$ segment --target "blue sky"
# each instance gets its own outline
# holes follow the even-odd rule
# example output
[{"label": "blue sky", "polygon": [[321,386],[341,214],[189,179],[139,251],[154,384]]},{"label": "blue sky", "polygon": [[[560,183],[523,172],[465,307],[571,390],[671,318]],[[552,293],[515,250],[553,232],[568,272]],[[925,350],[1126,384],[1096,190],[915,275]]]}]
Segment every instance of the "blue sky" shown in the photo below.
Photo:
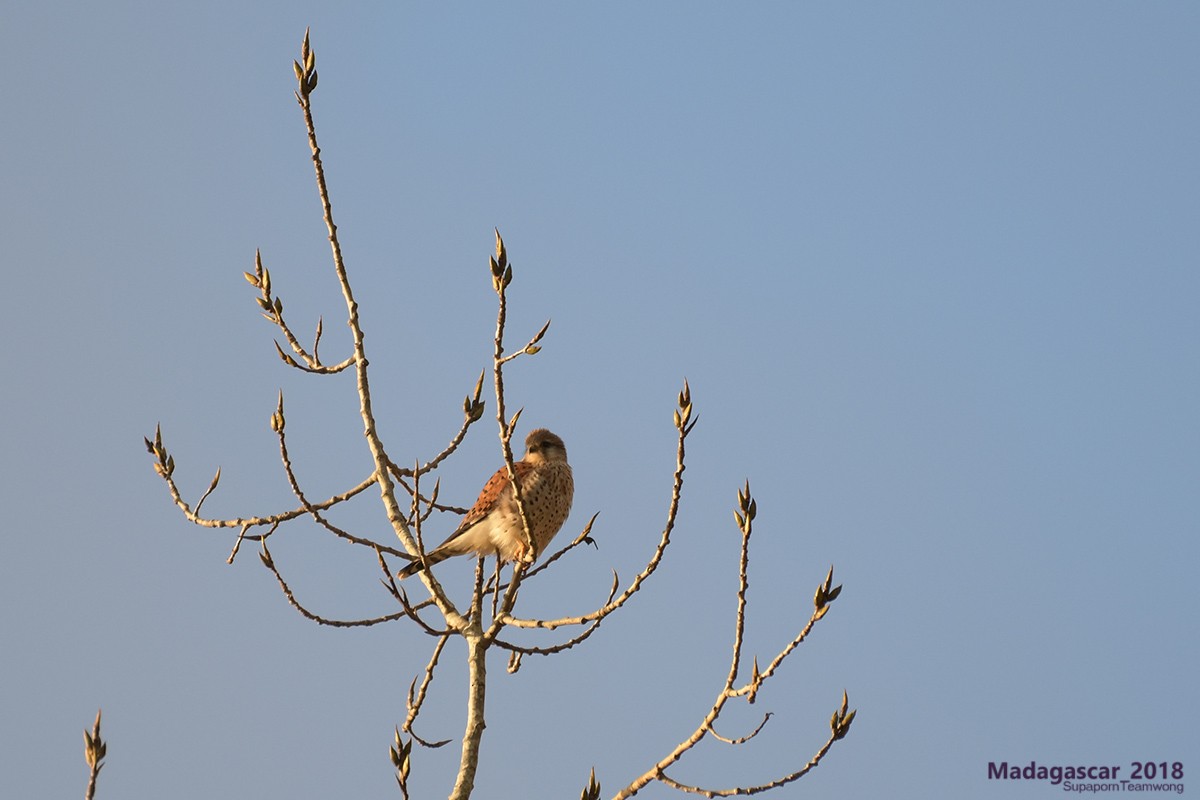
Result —
[{"label": "blue sky", "polygon": [[[599,510],[598,548],[567,561],[522,598],[530,614],[583,612],[606,593],[611,569],[631,577],[649,555],[665,517],[673,455],[672,405],[686,375],[698,413],[678,531],[665,571],[584,646],[508,675],[495,663],[478,798],[576,797],[593,765],[609,797],[692,731],[725,678],[734,610],[737,488],[749,477],[759,508],[753,548],[747,652],[768,660],[797,630],[830,563],[844,593],[752,709],[735,708],[721,730],[736,736],[773,711],[765,732],[745,748],[705,747],[674,772],[681,781],[758,782],[797,768],[819,747],[844,688],[860,712],[851,733],[810,776],[774,796],[1035,798],[1059,789],[988,782],[988,761],[1099,764],[1178,760],[1197,768],[1197,553],[1200,135],[1195,86],[1200,10],[1192,3],[535,4],[431,6],[412,4],[212,3],[186,9],[145,3],[41,4],[8,3],[0,30],[4,342],[8,343],[0,471],[6,530],[0,541],[0,784],[6,797],[70,796],[86,783],[79,732],[102,705],[110,750],[98,797],[396,797],[385,749],[431,643],[406,625],[347,631],[315,627],[292,610],[251,552],[227,567],[231,536],[188,526],[172,508],[140,442],[160,421],[185,491],[194,501],[220,464],[223,484],[205,510],[227,516],[290,506],[267,420],[283,388],[297,468],[315,496],[356,484],[370,469],[351,379],[302,377],[283,368],[242,276],[259,247],[291,320],[306,331],[323,315],[329,359],[346,354],[345,311],[332,276],[290,64],[309,25],[321,80],[313,102],[341,238],[361,306],[382,432],[397,462],[432,457],[459,424],[461,400],[489,361],[495,312],[486,261],[498,226],[515,268],[509,324],[514,343],[554,319],[542,353],[512,364],[509,403],[567,440],[578,485],[569,531]],[[273,555],[307,604],[334,618],[390,612],[372,561],[302,524],[278,538]],[[467,505],[499,459],[493,426],[479,425],[442,478],[443,497]],[[452,649],[424,721],[428,738],[461,736],[461,652]],[[418,796],[442,796],[457,758],[455,748],[414,756]],[[342,521],[385,538],[385,517],[368,501]]]}]

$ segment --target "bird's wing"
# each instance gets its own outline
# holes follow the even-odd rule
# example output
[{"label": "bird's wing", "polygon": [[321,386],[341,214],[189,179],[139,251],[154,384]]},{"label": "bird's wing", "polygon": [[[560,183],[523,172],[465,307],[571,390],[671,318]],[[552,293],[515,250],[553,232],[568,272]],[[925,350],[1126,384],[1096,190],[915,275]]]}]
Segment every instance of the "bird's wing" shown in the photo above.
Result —
[{"label": "bird's wing", "polygon": [[[509,489],[510,480],[507,468],[502,466],[493,475],[484,486],[475,503],[465,516],[456,530],[443,542],[442,546],[458,538],[484,519],[493,509],[505,491]],[[517,476],[518,480],[522,480],[527,473],[535,467],[523,461],[514,462],[514,470]]]}]

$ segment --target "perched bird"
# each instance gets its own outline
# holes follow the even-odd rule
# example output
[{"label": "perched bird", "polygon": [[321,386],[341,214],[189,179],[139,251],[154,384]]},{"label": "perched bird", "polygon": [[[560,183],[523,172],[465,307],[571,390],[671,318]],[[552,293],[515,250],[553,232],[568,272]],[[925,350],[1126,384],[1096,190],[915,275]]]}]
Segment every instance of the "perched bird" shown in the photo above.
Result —
[{"label": "perched bird", "polygon": [[[456,530],[440,545],[426,555],[426,562],[431,566],[453,556],[472,553],[482,556],[496,555],[503,561],[522,560],[528,555],[530,562],[545,549],[567,519],[573,499],[573,478],[563,439],[546,429],[536,429],[527,434],[525,456],[513,465],[534,543],[534,553],[527,554],[523,526],[507,468],[502,466],[484,486],[475,503]],[[411,576],[425,568],[420,560],[414,560],[397,574],[402,579]]]}]

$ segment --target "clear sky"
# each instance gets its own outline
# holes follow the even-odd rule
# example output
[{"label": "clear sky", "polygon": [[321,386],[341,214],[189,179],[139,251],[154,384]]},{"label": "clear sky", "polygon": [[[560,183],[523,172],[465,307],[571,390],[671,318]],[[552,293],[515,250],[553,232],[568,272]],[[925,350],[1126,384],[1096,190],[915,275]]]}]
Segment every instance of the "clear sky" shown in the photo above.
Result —
[{"label": "clear sky", "polygon": [[[810,776],[775,797],[1043,797],[1060,789],[987,781],[988,761],[1088,764],[1182,761],[1198,782],[1197,490],[1200,485],[1200,146],[1200,6],[1190,2],[409,4],[251,3],[16,3],[0,12],[2,336],[6,346],[0,456],[0,795],[17,798],[76,796],[86,783],[80,732],[102,705],[110,750],[99,798],[396,797],[386,750],[432,642],[405,624],[350,631],[316,627],[289,606],[251,549],[226,566],[232,535],[190,527],[172,507],[140,441],[159,421],[191,501],[224,469],[210,514],[265,513],[291,504],[267,421],[283,388],[298,473],[315,496],[357,484],[370,470],[351,378],[310,378],[284,368],[242,276],[260,247],[290,319],[305,332],[323,315],[330,361],[349,352],[291,74],[305,26],[311,26],[320,79],[314,109],[348,266],[359,294],[383,434],[397,462],[431,458],[458,426],[462,399],[489,361],[495,308],[486,262],[498,226],[515,267],[509,328],[515,343],[554,318],[542,353],[512,364],[509,402],[566,439],[578,483],[570,534],[598,510],[597,549],[576,554],[522,598],[529,614],[581,613],[605,595],[612,568],[628,580],[649,555],[665,517],[673,458],[672,404],[686,375],[698,413],[676,542],[662,573],[584,646],[508,675],[494,662],[478,798],[577,797],[593,764],[609,797],[694,729],[728,670],[738,536],[730,512],[747,477],[757,500],[747,652],[768,660],[800,627],[830,563],[846,588],[828,615],[751,708],[733,708],[721,731],[737,737],[774,711],[759,739],[742,748],[705,747],[674,772],[677,779],[724,785],[765,780],[799,767],[822,743],[844,688],[859,713],[851,733]],[[392,612],[373,560],[305,524],[278,536],[272,551],[305,603],[333,618]],[[442,475],[443,498],[466,506],[499,461],[494,423],[483,423]],[[462,650],[451,646],[421,729],[429,739],[461,736]],[[445,797],[457,751],[414,754],[416,797]],[[372,499],[340,519],[365,534],[388,537],[383,515]]]}]

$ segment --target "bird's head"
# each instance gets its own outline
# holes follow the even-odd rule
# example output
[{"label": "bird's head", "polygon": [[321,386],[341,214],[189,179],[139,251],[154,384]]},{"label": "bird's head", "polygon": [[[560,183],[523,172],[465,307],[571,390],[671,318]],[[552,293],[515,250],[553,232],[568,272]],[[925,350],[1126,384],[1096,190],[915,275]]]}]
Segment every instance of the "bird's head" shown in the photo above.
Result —
[{"label": "bird's head", "polygon": [[526,453],[523,460],[528,463],[534,464],[555,463],[566,463],[567,457],[565,446],[561,438],[547,429],[535,429],[529,433],[526,439]]}]

